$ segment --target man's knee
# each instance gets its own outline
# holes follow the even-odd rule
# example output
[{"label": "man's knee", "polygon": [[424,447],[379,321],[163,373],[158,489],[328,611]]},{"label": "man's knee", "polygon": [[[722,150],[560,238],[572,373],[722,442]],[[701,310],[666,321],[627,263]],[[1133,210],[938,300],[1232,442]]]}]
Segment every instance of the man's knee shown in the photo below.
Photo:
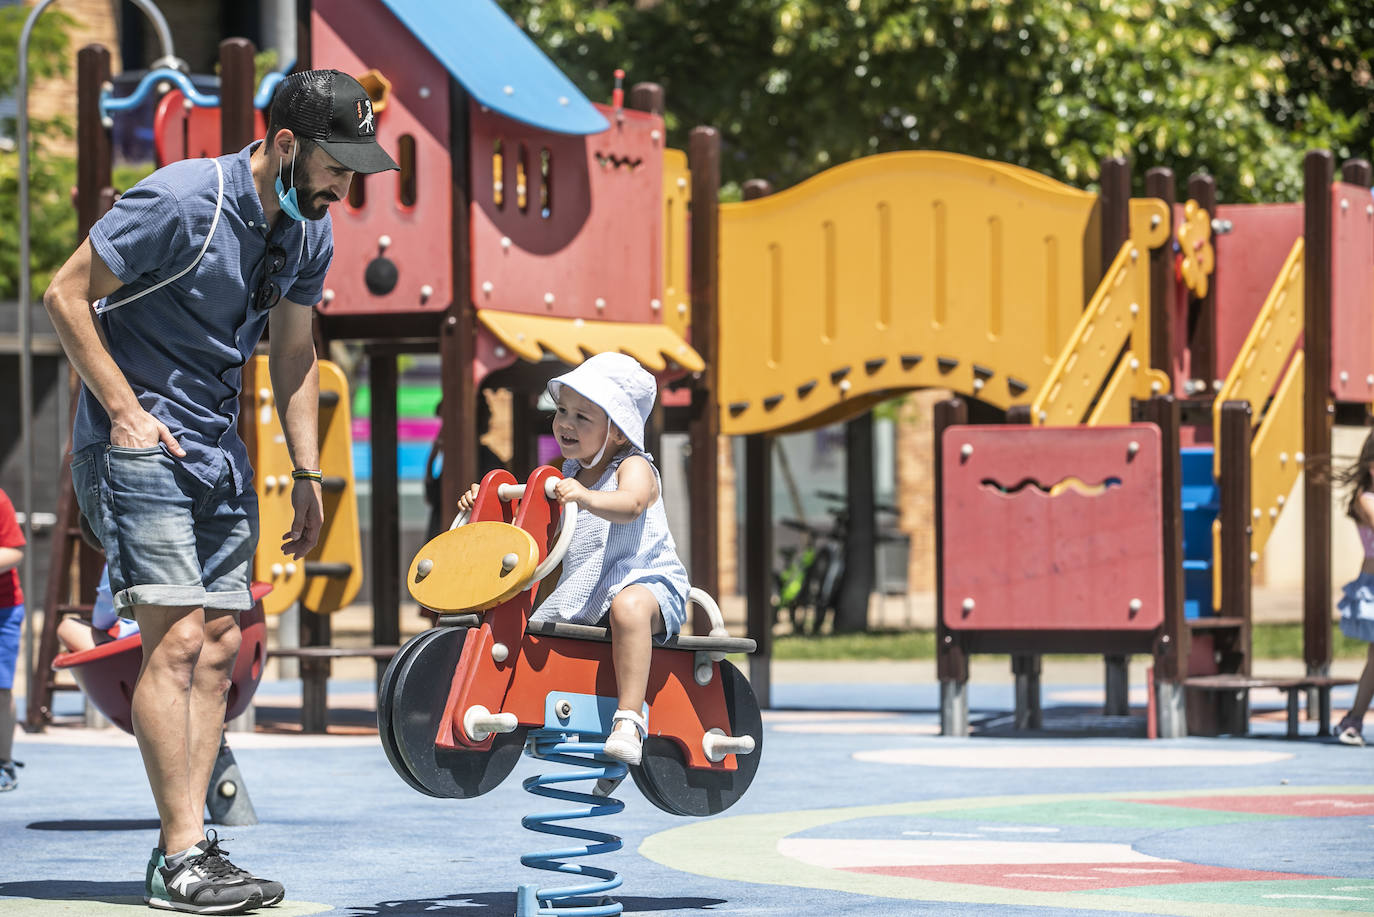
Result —
[{"label": "man's knee", "polygon": [[242,641],[242,634],[236,620],[231,616],[221,616],[207,620],[204,632],[204,644],[201,655],[201,661],[217,668],[230,669],[235,660]]}]

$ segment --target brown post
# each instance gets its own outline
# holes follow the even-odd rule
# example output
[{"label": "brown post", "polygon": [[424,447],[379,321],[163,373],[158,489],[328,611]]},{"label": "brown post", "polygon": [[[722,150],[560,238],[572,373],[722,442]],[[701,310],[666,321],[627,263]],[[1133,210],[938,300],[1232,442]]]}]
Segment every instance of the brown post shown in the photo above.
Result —
[{"label": "brown post", "polygon": [[666,111],[665,92],[661,85],[651,82],[641,82],[633,85],[628,94],[627,108],[647,112],[662,117]]},{"label": "brown post", "polygon": [[[477,398],[482,397],[473,373],[477,335],[476,311],[471,300],[470,211],[470,97],[458,81],[449,79],[449,128],[451,209],[450,246],[453,299],[441,320],[439,338],[441,383],[444,394],[441,410],[441,435],[444,457],[440,490],[440,506],[455,511],[459,494],[479,479],[478,438],[484,431],[477,430]],[[513,433],[517,438],[528,433],[517,428]]]},{"label": "brown post", "polygon": [[1342,181],[1362,187],[1369,187],[1374,179],[1374,173],[1368,160],[1360,159],[1351,159],[1342,164],[1341,173]]},{"label": "brown post", "polygon": [[[691,172],[690,279],[692,310],[691,342],[706,364],[693,387],[691,413],[688,427],[691,456],[689,479],[692,498],[690,520],[691,582],[714,596],[719,593],[719,553],[718,508],[720,455],[718,393],[716,389],[719,350],[717,317],[719,286],[718,264],[719,242],[718,201],[720,182],[720,135],[714,127],[694,127],[689,138],[688,159]],[[706,633],[710,626],[704,613],[697,609],[693,617],[693,632]]]},{"label": "brown post", "polygon": [[[400,562],[400,515],[398,485],[398,406],[397,401],[398,379],[396,354],[389,349],[384,348],[368,353],[368,376],[371,398],[371,499],[370,514],[371,536],[371,587],[373,610],[373,645],[398,645],[400,632],[399,619],[401,571]],[[324,617],[317,615],[301,615],[302,638],[308,637],[306,617]]]},{"label": "brown post", "polygon": [[1174,350],[1173,325],[1174,256],[1172,242],[1174,235],[1173,219],[1176,196],[1173,171],[1165,167],[1155,167],[1147,171],[1145,182],[1146,196],[1163,200],[1167,211],[1168,232],[1165,243],[1150,251],[1150,339],[1151,343],[1150,366],[1169,375],[1172,380]]},{"label": "brown post", "polygon": [[245,38],[227,38],[220,43],[220,89],[221,153],[226,154],[236,152],[255,139],[254,102],[255,88],[254,45]]},{"label": "brown post", "polygon": [[521,390],[513,390],[511,400],[511,422],[512,454],[510,469],[518,480],[524,480],[535,469],[538,458],[536,430],[540,420],[537,404],[540,393]]},{"label": "brown post", "polygon": [[1328,150],[1311,150],[1304,160],[1304,278],[1305,334],[1303,446],[1306,459],[1304,474],[1304,659],[1308,675],[1328,675],[1331,661],[1331,530],[1332,518],[1330,473],[1333,406],[1331,398],[1332,223],[1331,198],[1334,159]]},{"label": "brown post", "polygon": [[1100,162],[1101,178],[1100,200],[1102,207],[1101,238],[1101,260],[1104,277],[1108,268],[1122,246],[1130,238],[1129,205],[1131,193],[1131,177],[1129,162],[1124,157],[1106,157]]},{"label": "brown post", "polygon": [[313,63],[312,34],[312,0],[296,0],[296,62],[292,72],[298,72],[312,69]]},{"label": "brown post", "polygon": [[[1219,450],[1226,458],[1220,481],[1221,569],[1222,616],[1238,620],[1238,626],[1214,631],[1214,650],[1222,655],[1218,667],[1222,674],[1251,674],[1251,537],[1253,531],[1251,513],[1251,450],[1253,410],[1248,400],[1225,401],[1222,405]],[[1248,692],[1216,691],[1217,719],[1220,733],[1242,734],[1248,731]]]},{"label": "brown post", "polygon": [[772,469],[772,436],[764,433],[745,436],[745,466],[744,563],[740,565],[745,572],[747,635],[756,642],[756,650],[749,658],[749,680],[760,706],[766,709],[771,707],[771,658],[774,615],[771,602],[773,553]]},{"label": "brown post", "polygon": [[100,201],[101,191],[111,185],[111,147],[109,131],[102,124],[99,104],[101,87],[110,80],[110,53],[103,45],[91,44],[82,48],[77,55],[77,141],[78,175],[77,183],[78,241],[86,239],[90,229],[103,213]]},{"label": "brown post", "polygon": [[1182,570],[1183,556],[1182,536],[1180,411],[1177,398],[1172,395],[1160,395],[1136,404],[1135,419],[1157,425],[1161,438],[1161,530],[1163,581],[1163,623],[1154,651],[1154,687],[1158,713],[1158,735],[1162,738],[1177,738],[1187,735],[1183,681],[1186,677],[1191,635],[1184,616],[1185,589]]},{"label": "brown post", "polygon": [[[1216,329],[1215,294],[1218,272],[1214,272],[1206,295],[1200,299],[1190,298],[1188,321],[1188,343],[1193,379],[1206,384],[1205,392],[1197,392],[1210,398],[1215,389],[1215,383],[1223,369],[1216,364]],[[1217,202],[1215,180],[1211,175],[1197,173],[1190,177],[1188,184],[1188,196],[1208,212],[1209,216],[1215,217]],[[1185,396],[1194,392],[1183,392]]]},{"label": "brown post", "polygon": [[943,566],[945,548],[943,526],[943,436],[949,427],[968,423],[967,405],[959,399],[950,399],[936,403],[933,413],[934,440],[933,459],[935,552],[935,603],[937,654],[937,675],[940,685],[941,735],[965,736],[969,733],[967,684],[969,676],[968,657],[956,635],[946,626],[943,616],[945,592]]}]

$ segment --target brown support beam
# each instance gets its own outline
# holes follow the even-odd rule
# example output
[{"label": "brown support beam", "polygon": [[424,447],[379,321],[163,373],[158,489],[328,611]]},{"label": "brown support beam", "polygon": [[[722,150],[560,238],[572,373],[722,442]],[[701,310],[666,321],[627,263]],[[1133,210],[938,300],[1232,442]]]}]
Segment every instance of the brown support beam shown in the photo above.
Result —
[{"label": "brown support beam", "polygon": [[[720,182],[720,135],[714,127],[695,127],[689,137],[688,160],[691,172],[690,281],[692,307],[691,342],[706,364],[693,387],[691,413],[688,427],[691,456],[688,478],[691,498],[690,541],[691,582],[714,596],[719,594],[719,529],[718,510],[720,446],[717,381],[718,365],[719,238],[718,201]],[[705,614],[698,609],[693,612],[693,632],[706,633],[710,626]]]},{"label": "brown support beam", "polygon": [[1150,337],[1151,343],[1150,364],[1152,368],[1167,373],[1172,380],[1174,357],[1173,325],[1174,254],[1172,243],[1174,236],[1173,214],[1176,201],[1174,173],[1166,167],[1156,167],[1146,171],[1145,196],[1163,200],[1167,210],[1168,234],[1165,243],[1150,251]]},{"label": "brown support beam", "polygon": [[943,505],[943,438],[948,427],[966,424],[968,419],[967,405],[959,399],[950,399],[936,403],[933,413],[934,440],[933,461],[935,551],[935,600],[937,663],[937,676],[940,683],[941,703],[941,732],[945,735],[965,736],[968,732],[968,708],[967,685],[969,674],[968,657],[959,638],[946,626],[943,616],[945,593],[943,560],[944,556]]},{"label": "brown support beam", "polygon": [[[1216,327],[1215,294],[1217,278],[1214,272],[1207,294],[1200,299],[1190,297],[1187,329],[1192,381],[1204,384],[1202,391],[1185,391],[1184,395],[1200,394],[1210,397],[1215,388],[1215,383],[1224,369],[1216,364]],[[1215,180],[1209,175],[1198,173],[1189,178],[1187,196],[1207,211],[1210,217],[1215,217],[1217,202]]]},{"label": "brown support beam", "polygon": [[662,86],[652,82],[640,82],[632,86],[628,94],[627,103],[627,108],[647,112],[663,118],[666,111],[666,96]]},{"label": "brown support beam", "polygon": [[475,309],[471,300],[470,205],[471,199],[469,111],[471,99],[460,83],[450,78],[448,85],[449,97],[450,202],[450,251],[453,299],[441,320],[439,335],[441,385],[444,393],[441,408],[441,438],[444,457],[440,486],[440,517],[451,519],[460,493],[479,479],[478,438],[484,431],[477,430],[477,399],[482,396],[473,371],[478,330]]},{"label": "brown support beam", "polygon": [[1331,461],[1333,403],[1331,397],[1332,219],[1330,190],[1333,178],[1333,156],[1328,150],[1309,151],[1304,160],[1304,332],[1304,453],[1307,459],[1304,476],[1304,659],[1308,674],[1328,674],[1331,660],[1331,531],[1332,518],[1330,474],[1319,473]]},{"label": "brown support beam", "polygon": [[1101,238],[1101,262],[1104,275],[1120,248],[1130,238],[1129,205],[1131,194],[1131,176],[1129,164],[1125,157],[1105,157],[1101,162],[1100,198],[1102,209]]},{"label": "brown support beam", "polygon": [[[368,376],[371,398],[371,504],[370,511],[371,539],[371,587],[373,610],[373,645],[395,645],[399,644],[400,558],[400,514],[398,484],[398,406],[397,399],[398,383],[397,360],[394,355],[368,353]],[[307,636],[306,615],[302,615],[302,638]]]},{"label": "brown support beam", "polygon": [[296,0],[296,62],[292,72],[298,72],[312,69],[313,65],[312,32],[312,0]]},{"label": "brown support beam", "polygon": [[236,152],[255,139],[254,102],[255,88],[254,45],[245,38],[227,38],[220,43],[220,81],[221,153],[226,154]]},{"label": "brown support beam", "polygon": [[1183,552],[1183,525],[1181,505],[1181,453],[1179,404],[1175,396],[1164,394],[1136,404],[1136,420],[1155,424],[1161,433],[1161,495],[1164,621],[1155,651],[1154,676],[1156,683],[1179,683],[1186,677],[1190,634],[1184,618],[1185,589],[1182,572]]},{"label": "brown support beam", "polygon": [[773,554],[772,470],[771,453],[773,438],[765,433],[745,436],[745,474],[744,563],[740,565],[745,572],[747,635],[756,642],[756,649],[749,659],[749,680],[760,706],[765,709],[771,707],[771,659],[774,616],[771,602]]},{"label": "brown support beam", "polygon": [[1341,169],[1341,177],[1344,182],[1368,188],[1374,181],[1374,172],[1369,161],[1362,159],[1351,159],[1343,163]]},{"label": "brown support beam", "polygon": [[[1240,619],[1239,628],[1214,631],[1214,651],[1220,654],[1219,669],[1222,674],[1251,675],[1251,632],[1252,610],[1251,569],[1252,520],[1251,515],[1251,451],[1253,411],[1249,401],[1225,401],[1222,406],[1218,449],[1225,458],[1220,482],[1221,562],[1221,615]],[[1214,694],[1219,733],[1243,734],[1248,731],[1248,692],[1221,691]]]},{"label": "brown support beam", "polygon": [[111,186],[111,145],[109,131],[102,124],[99,104],[101,87],[111,79],[110,53],[104,46],[93,44],[82,48],[77,55],[77,146],[78,172],[77,185],[78,241],[85,239],[93,225],[104,212],[101,203],[101,191]]}]

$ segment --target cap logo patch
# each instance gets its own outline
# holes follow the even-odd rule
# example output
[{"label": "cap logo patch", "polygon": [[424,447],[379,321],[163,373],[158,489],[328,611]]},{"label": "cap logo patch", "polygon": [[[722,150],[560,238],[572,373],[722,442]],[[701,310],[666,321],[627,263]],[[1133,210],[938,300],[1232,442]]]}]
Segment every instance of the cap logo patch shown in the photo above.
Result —
[{"label": "cap logo patch", "polygon": [[375,135],[374,116],[370,99],[364,98],[356,102],[357,131],[359,136]]}]

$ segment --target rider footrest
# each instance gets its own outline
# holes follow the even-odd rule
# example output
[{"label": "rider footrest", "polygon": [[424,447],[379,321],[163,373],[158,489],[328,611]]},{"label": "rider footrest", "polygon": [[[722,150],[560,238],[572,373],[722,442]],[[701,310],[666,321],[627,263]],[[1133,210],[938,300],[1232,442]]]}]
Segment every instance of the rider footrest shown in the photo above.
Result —
[{"label": "rider footrest", "polygon": [[[663,648],[697,652],[751,653],[757,648],[754,639],[726,636],[720,637],[679,634],[661,644]],[[530,634],[564,637],[610,643],[610,629],[603,626],[575,624],[558,621],[532,621],[527,624],[526,632]]]}]

